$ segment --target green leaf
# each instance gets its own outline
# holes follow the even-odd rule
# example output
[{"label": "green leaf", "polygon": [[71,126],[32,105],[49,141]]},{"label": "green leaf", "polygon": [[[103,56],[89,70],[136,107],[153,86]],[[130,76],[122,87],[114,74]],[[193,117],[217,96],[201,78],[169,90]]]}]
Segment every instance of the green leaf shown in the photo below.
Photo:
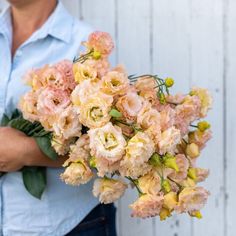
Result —
[{"label": "green leaf", "polygon": [[1,126],[7,126],[10,120],[6,114],[4,114],[2,119],[1,122]]},{"label": "green leaf", "polygon": [[56,160],[58,157],[57,153],[55,151],[51,145],[51,136],[49,135],[41,137],[34,137],[39,147],[43,153],[51,159],[54,160]]},{"label": "green leaf", "polygon": [[44,167],[25,167],[22,169],[22,173],[23,181],[24,185],[28,192],[33,196],[39,199],[41,199],[43,193],[46,187],[46,168]]}]

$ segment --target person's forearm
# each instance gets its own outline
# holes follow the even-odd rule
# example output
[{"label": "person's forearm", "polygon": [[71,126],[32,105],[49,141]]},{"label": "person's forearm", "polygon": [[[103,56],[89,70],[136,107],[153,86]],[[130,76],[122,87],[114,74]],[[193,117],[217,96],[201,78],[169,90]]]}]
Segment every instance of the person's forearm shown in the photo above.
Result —
[{"label": "person's forearm", "polygon": [[50,158],[43,154],[43,153],[39,148],[34,138],[25,137],[25,139],[22,147],[23,149],[25,161],[24,160],[25,166],[37,166],[56,167],[61,167],[64,162],[68,157],[58,157],[58,160],[51,160]]}]

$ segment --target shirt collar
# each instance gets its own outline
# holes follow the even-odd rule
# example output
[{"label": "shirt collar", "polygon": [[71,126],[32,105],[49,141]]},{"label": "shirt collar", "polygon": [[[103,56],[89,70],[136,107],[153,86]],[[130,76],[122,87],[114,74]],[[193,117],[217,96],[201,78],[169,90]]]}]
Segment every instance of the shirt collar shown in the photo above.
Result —
[{"label": "shirt collar", "polygon": [[[49,17],[45,23],[35,32],[34,33],[24,44],[27,43],[38,40],[39,39],[45,38],[49,35],[55,38],[63,41],[67,43],[69,43],[72,35],[72,29],[74,21],[74,19],[67,11],[63,5],[59,0],[58,3],[54,11]],[[8,7],[0,16],[0,33],[5,34],[11,38],[12,28],[10,7]]]}]

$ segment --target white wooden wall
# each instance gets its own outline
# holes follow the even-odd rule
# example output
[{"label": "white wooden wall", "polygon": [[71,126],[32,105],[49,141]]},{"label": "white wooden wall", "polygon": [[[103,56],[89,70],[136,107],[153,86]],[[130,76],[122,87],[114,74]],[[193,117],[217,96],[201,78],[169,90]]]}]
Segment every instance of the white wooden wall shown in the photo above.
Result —
[{"label": "white wooden wall", "polygon": [[[175,216],[162,223],[158,219],[138,220],[129,217],[130,212],[127,207],[136,197],[133,193],[127,192],[124,198],[118,202],[118,215],[117,225],[119,236],[134,236],[138,235],[157,236],[236,236],[236,230],[236,123],[236,17],[236,0],[62,0],[73,15],[90,23],[97,29],[110,32],[116,43],[116,52],[113,57],[114,61],[125,63],[130,74],[136,73],[155,72],[162,76],[171,76],[176,80],[175,91],[186,91],[193,85],[203,86],[210,89],[214,97],[214,108],[210,114],[210,120],[213,127],[214,137],[203,154],[199,165],[211,169],[211,174],[205,185],[211,192],[211,196],[207,205],[203,212],[204,219],[200,220],[193,220],[186,216]],[[3,5],[3,0],[0,0],[0,10]]]}]

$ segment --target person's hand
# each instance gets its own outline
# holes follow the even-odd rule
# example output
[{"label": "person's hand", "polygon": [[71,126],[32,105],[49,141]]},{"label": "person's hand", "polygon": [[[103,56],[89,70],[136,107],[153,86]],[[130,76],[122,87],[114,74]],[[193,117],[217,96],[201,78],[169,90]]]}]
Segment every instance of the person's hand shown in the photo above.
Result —
[{"label": "person's hand", "polygon": [[26,164],[25,159],[25,155],[27,147],[26,144],[27,136],[23,133],[15,129],[8,127],[0,127],[0,172],[11,172],[19,170]]},{"label": "person's hand", "polygon": [[56,161],[48,159],[50,157],[45,156],[39,148],[34,138],[26,136],[25,134],[15,129],[7,127],[0,127],[0,172],[12,172],[20,170],[23,166],[36,166],[57,167],[61,167],[64,162],[68,157],[59,157]]}]

